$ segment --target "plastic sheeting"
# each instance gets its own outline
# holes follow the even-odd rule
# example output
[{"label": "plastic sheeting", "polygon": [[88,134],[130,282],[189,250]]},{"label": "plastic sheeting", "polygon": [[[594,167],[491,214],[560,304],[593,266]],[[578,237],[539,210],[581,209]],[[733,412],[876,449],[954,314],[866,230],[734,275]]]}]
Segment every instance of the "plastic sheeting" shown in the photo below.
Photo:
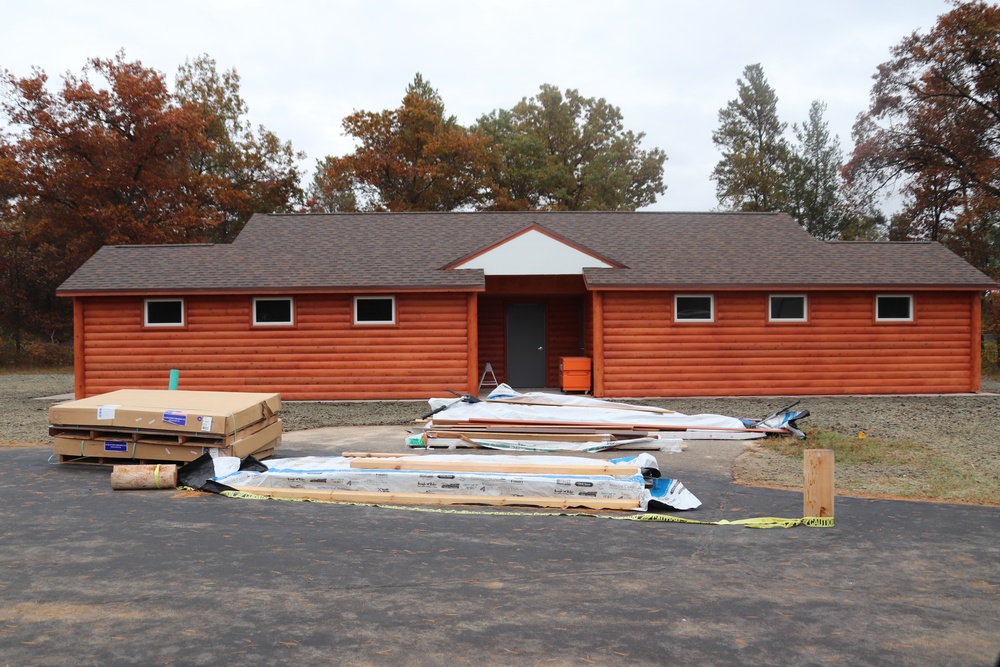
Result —
[{"label": "plastic sheeting", "polygon": [[[529,423],[564,424],[570,425],[591,424],[628,426],[639,425],[650,428],[676,429],[674,428],[701,429],[746,430],[745,424],[737,418],[712,414],[689,415],[673,412],[667,413],[643,406],[635,406],[579,396],[566,396],[537,392],[518,393],[505,384],[501,385],[488,396],[488,401],[471,402],[465,399],[430,399],[429,404],[435,410],[445,405],[449,406],[435,415],[436,419],[455,421],[481,420],[486,421],[521,421]],[[531,405],[504,402],[503,398],[533,403]],[[426,427],[433,428],[433,421]]]},{"label": "plastic sheeting", "polygon": [[[636,474],[625,477],[606,475],[520,474],[373,469],[351,469],[351,457],[310,457],[274,459],[267,462],[266,470],[242,469],[240,459],[233,457],[219,457],[213,460],[216,474],[211,481],[216,484],[244,489],[249,487],[303,489],[318,489],[383,493],[420,493],[440,495],[479,495],[508,497],[548,497],[564,499],[635,499],[635,510],[644,511],[657,504],[678,510],[694,509],[702,503],[677,480]],[[520,463],[562,464],[603,466],[609,462],[604,460],[562,456],[551,457],[537,456],[458,455],[451,458],[466,463],[480,459],[495,463],[510,457]],[[615,463],[632,463],[640,469],[659,470],[655,458],[647,454],[611,460]],[[447,456],[425,455],[437,461],[448,461]]]}]

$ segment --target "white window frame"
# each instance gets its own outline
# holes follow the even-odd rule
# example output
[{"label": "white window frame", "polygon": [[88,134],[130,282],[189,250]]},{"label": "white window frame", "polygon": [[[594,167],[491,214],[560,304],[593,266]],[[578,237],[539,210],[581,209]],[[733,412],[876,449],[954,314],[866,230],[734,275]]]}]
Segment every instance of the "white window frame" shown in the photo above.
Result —
[{"label": "white window frame", "polygon": [[[809,314],[808,307],[808,295],[804,294],[769,294],[767,306],[768,317],[768,321],[781,323],[786,322],[807,322]],[[772,298],[801,298],[803,303],[803,315],[801,318],[781,317],[773,317],[772,312]]]},{"label": "white window frame", "polygon": [[[378,326],[395,325],[398,319],[397,315],[396,300],[395,295],[379,295],[377,296],[355,296],[353,299],[353,324],[361,326]],[[369,321],[360,321],[358,315],[358,303],[361,301],[373,301],[376,300],[389,300],[391,304],[391,317],[389,320]]]},{"label": "white window frame", "polygon": [[[143,314],[143,319],[144,327],[183,327],[186,323],[186,309],[185,298],[150,298],[144,299]],[[149,303],[165,303],[167,302],[179,302],[181,306],[180,312],[181,316],[180,322],[158,323],[151,323],[149,320]]]},{"label": "white window frame", "polygon": [[[714,294],[674,294],[674,308],[673,312],[674,318],[674,322],[679,323],[707,323],[714,322],[716,313]],[[678,317],[678,300],[683,298],[709,298],[710,314],[707,319],[703,318],[694,319],[686,318],[682,319]]]},{"label": "white window frame", "polygon": [[[889,293],[887,294],[876,294],[875,301],[875,322],[881,322],[898,323],[914,321],[915,307],[914,299],[912,294],[895,294]],[[909,304],[909,316],[905,318],[885,318],[879,316],[879,300],[883,298],[904,298],[908,300]]]},{"label": "white window frame", "polygon": [[[252,300],[252,322],[254,327],[285,326],[293,326],[295,322],[295,305],[293,297],[254,297]],[[258,321],[257,314],[257,303],[264,301],[287,301],[289,304],[289,320],[277,322],[264,322]]]}]

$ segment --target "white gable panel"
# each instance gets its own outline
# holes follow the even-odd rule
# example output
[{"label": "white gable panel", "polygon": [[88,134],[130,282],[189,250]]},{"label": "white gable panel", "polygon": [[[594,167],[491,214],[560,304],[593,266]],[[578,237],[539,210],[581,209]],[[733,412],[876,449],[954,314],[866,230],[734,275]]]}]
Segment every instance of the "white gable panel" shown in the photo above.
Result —
[{"label": "white gable panel", "polygon": [[611,264],[603,261],[536,230],[529,230],[478,256],[452,268],[461,269],[482,269],[486,275],[555,275],[582,274],[584,268],[589,267],[614,268]]}]

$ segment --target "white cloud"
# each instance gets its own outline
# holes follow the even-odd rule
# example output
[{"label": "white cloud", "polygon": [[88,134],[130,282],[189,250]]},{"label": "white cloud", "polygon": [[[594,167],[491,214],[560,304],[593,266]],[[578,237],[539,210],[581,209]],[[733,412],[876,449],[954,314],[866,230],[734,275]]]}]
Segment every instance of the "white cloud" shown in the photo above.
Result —
[{"label": "white cloud", "polygon": [[667,151],[667,193],[653,208],[664,210],[706,210],[717,206],[709,175],[719,156],[711,142],[719,109],[736,94],[736,81],[747,64],[760,62],[779,99],[779,114],[788,124],[805,121],[812,99],[828,103],[827,120],[847,153],[853,119],[866,107],[874,68],[889,58],[889,49],[914,30],[927,31],[950,6],[945,0],[862,1],[858,0],[708,0],[701,2],[634,0],[519,0],[476,2],[451,0],[346,2],[184,0],[163,5],[107,0],[84,3],[37,1],[6,8],[0,28],[0,67],[23,76],[36,64],[54,78],[66,71],[79,72],[88,57],[111,57],[118,49],[173,78],[178,65],[204,52],[215,58],[220,69],[237,69],[253,123],[263,125],[308,154],[307,170],[321,157],[351,151],[353,142],[342,135],[341,119],[356,109],[379,110],[397,106],[415,72],[420,71],[441,93],[448,110],[466,124],[496,108],[508,108],[546,82],[606,99],[621,108],[628,128],[646,133],[645,145]]}]

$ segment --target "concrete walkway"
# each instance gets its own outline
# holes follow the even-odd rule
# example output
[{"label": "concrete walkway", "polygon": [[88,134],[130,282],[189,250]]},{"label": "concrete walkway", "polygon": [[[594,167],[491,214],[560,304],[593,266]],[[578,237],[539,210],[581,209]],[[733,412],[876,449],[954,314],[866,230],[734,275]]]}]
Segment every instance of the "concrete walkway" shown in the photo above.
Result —
[{"label": "concrete walkway", "polygon": [[[0,664],[81,665],[525,665],[992,665],[1000,652],[1000,512],[994,508],[837,497],[836,527],[767,530],[543,515],[539,512],[461,513],[298,502],[235,500],[200,493],[110,490],[108,468],[49,464],[46,447],[0,448]],[[801,515],[801,493],[734,486],[729,465],[743,444],[713,443],[658,457],[666,473],[681,480],[705,505],[682,516],[706,520]],[[280,456],[325,454],[348,450],[405,451],[400,427],[365,427],[286,434]]]}]

